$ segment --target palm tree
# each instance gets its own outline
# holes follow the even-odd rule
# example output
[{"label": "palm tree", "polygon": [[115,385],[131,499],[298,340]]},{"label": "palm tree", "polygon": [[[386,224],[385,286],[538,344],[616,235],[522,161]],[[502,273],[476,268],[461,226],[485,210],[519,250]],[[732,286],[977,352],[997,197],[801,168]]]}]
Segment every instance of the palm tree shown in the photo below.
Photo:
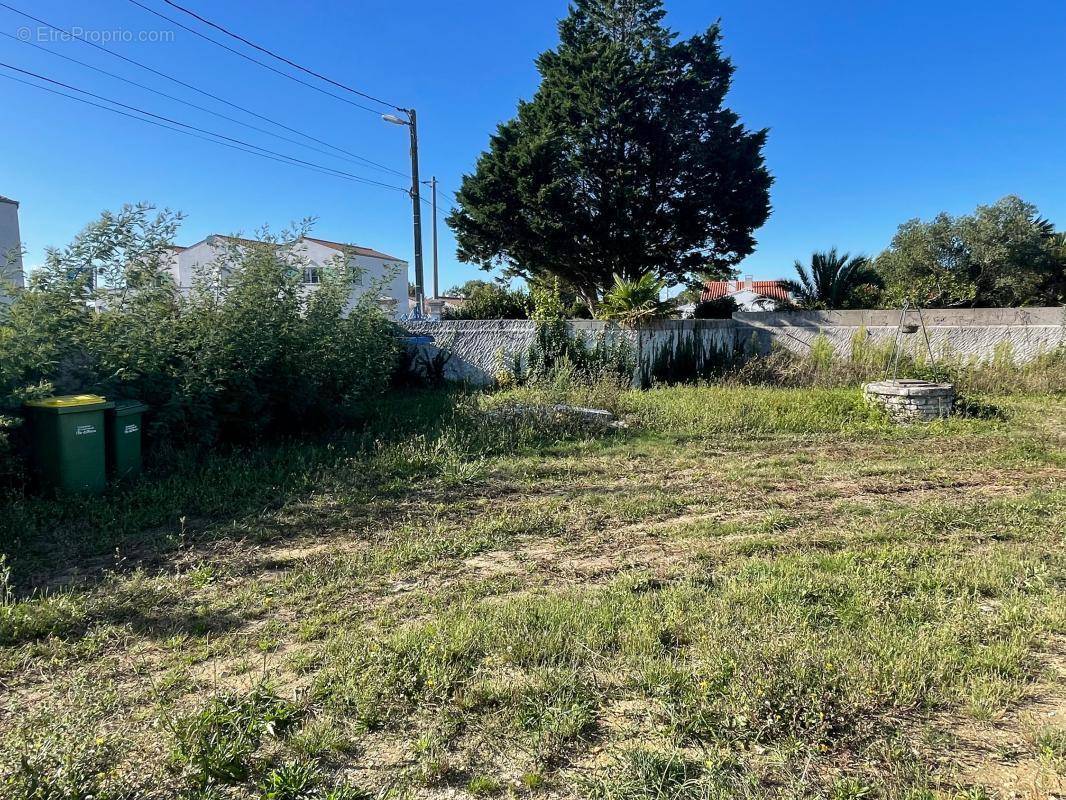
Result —
[{"label": "palm tree", "polygon": [[809,268],[797,260],[793,263],[800,280],[786,280],[782,282],[801,307],[833,309],[847,308],[856,302],[858,289],[865,287],[881,287],[881,280],[868,258],[861,255],[852,257],[849,253],[838,254],[835,247],[827,251],[812,253]]},{"label": "palm tree", "polygon": [[636,280],[626,280],[614,274],[614,284],[605,294],[596,313],[602,319],[609,320],[634,327],[644,322],[668,316],[674,307],[672,303],[660,300],[663,284],[650,273],[646,273]]}]

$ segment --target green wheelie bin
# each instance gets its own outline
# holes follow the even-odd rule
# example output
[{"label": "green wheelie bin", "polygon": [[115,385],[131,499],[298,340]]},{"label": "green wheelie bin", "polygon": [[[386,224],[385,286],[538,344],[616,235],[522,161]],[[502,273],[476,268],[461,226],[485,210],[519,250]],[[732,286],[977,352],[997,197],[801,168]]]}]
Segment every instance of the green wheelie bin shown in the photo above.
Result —
[{"label": "green wheelie bin", "polygon": [[26,403],[31,431],[32,460],[38,475],[44,485],[68,492],[99,493],[106,488],[104,420],[104,412],[114,405],[99,395],[71,395],[45,398]]},{"label": "green wheelie bin", "polygon": [[113,480],[120,481],[132,480],[140,475],[142,463],[142,417],[148,407],[138,401],[121,400],[115,402],[113,408],[106,410],[106,449],[108,474]]}]

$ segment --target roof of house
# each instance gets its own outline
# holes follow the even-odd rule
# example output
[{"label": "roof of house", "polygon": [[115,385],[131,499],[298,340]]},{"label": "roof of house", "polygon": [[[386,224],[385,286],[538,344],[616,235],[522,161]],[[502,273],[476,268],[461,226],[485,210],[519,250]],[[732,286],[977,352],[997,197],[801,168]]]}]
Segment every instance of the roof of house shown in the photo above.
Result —
[{"label": "roof of house", "polygon": [[16,205],[19,205],[19,202],[13,199],[0,195],[0,202],[4,202]]},{"label": "roof of house", "polygon": [[373,249],[352,244],[339,243],[312,237],[302,237],[308,240],[336,249],[341,250],[349,249],[355,251],[357,254],[369,257],[398,261],[403,261],[403,259]]},{"label": "roof of house", "polygon": [[782,282],[774,280],[755,281],[751,280],[739,280],[735,281],[706,281],[700,299],[704,302],[718,299],[745,291],[750,291],[756,294],[772,299],[786,301],[790,299],[789,293]]},{"label": "roof of house", "polygon": [[[300,238],[343,252],[347,250],[354,251],[357,255],[395,261],[403,261],[403,259],[369,248],[351,244],[346,244],[305,236]],[[171,245],[173,250],[180,252],[212,239],[221,239],[239,244],[253,245],[258,244],[264,244],[263,240],[258,240],[219,234],[212,234],[194,245],[186,246]]]}]

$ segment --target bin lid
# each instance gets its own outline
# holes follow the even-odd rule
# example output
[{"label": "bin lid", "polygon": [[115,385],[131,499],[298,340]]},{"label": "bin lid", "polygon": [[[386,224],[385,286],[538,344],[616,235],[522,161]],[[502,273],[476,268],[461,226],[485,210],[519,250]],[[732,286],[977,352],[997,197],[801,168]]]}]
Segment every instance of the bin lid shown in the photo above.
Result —
[{"label": "bin lid", "polygon": [[29,401],[24,404],[29,407],[47,409],[60,413],[76,411],[85,411],[109,408],[114,404],[108,402],[105,397],[91,394],[81,394],[77,395],[56,396]]},{"label": "bin lid", "polygon": [[116,416],[123,416],[142,413],[148,410],[148,406],[137,400],[115,400],[111,412]]}]

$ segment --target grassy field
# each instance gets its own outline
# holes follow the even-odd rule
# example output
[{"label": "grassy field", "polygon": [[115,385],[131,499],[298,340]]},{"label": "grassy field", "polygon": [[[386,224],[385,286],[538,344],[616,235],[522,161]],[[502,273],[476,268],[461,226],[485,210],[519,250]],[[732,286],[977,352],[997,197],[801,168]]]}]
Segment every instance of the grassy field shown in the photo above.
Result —
[{"label": "grassy field", "polygon": [[1046,397],[987,398],[946,425],[891,427],[848,389],[675,388],[574,398],[613,406],[629,427],[597,430],[582,421],[506,410],[544,399],[526,391],[503,395],[414,394],[393,399],[365,433],[182,461],[132,489],[95,500],[19,500],[0,509],[0,539],[7,554],[0,612],[0,794],[6,798],[319,798],[500,796],[618,798],[821,798],[1052,797],[1066,789],[1066,400]]}]

